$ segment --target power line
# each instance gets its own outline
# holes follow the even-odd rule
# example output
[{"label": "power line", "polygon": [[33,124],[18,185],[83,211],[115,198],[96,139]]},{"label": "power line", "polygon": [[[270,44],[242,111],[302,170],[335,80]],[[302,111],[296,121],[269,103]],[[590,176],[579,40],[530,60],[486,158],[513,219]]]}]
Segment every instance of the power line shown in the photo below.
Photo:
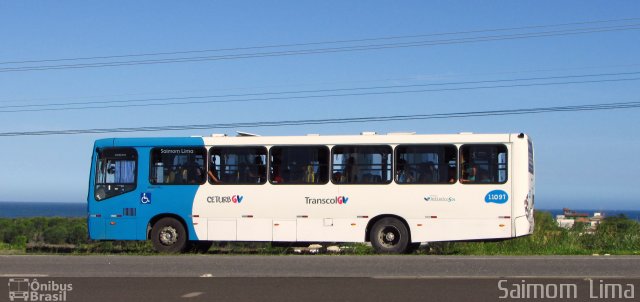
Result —
[{"label": "power line", "polygon": [[598,32],[639,29],[638,24],[609,27],[578,29],[509,35],[476,37],[443,40],[397,43],[364,45],[332,48],[326,48],[299,50],[259,53],[250,53],[230,55],[195,57],[189,57],[146,60],[105,62],[76,64],[33,66],[6,68],[0,68],[0,72],[25,71],[80,68],[105,67],[139,65],[191,62],[214,60],[225,60],[268,57],[297,55],[341,52],[396,48],[438,45],[502,40],[564,35],[579,34]]},{"label": "power line", "polygon": [[[149,92],[129,93],[67,97],[47,97],[0,100],[0,104],[5,103],[32,103],[40,101],[46,103],[40,103],[25,105],[0,105],[0,108],[23,107],[41,107],[61,105],[75,105],[105,103],[123,103],[165,100],[215,97],[232,96],[242,96],[248,94],[218,95],[211,95],[211,94],[191,96],[160,97],[135,99],[100,101],[89,101],[89,99],[94,99],[120,97],[128,97],[146,95],[162,95],[182,93],[221,91],[251,90],[277,88],[289,88],[352,84],[383,82],[393,82],[402,81],[406,82],[427,81],[463,78],[474,76],[486,76],[507,75],[529,73],[541,73],[597,69],[602,69],[638,67],[640,64],[634,63],[629,64],[601,65],[582,66],[580,67],[546,68],[521,70],[507,70],[491,72],[416,74],[411,76],[370,79],[353,80],[347,81],[335,81],[308,83],[286,84],[258,86],[240,86],[218,89],[208,90],[200,89],[196,90],[180,91]],[[60,103],[48,103],[45,101],[55,101],[64,98],[71,100],[79,100],[74,102]],[[614,74],[594,74],[593,76],[610,75]],[[333,90],[337,88],[326,88],[329,90]],[[254,93],[257,94],[264,94],[265,92]],[[458,82],[453,84],[466,83],[464,82]],[[286,93],[283,91],[275,93]],[[83,99],[87,101],[78,102]],[[291,91],[293,93],[300,91]]]},{"label": "power line", "polygon": [[80,110],[115,108],[147,107],[158,106],[183,105],[217,103],[227,103],[288,100],[299,99],[311,99],[333,97],[364,96],[371,95],[384,95],[448,91],[457,91],[483,89],[526,87],[543,86],[577,84],[615,82],[630,81],[640,80],[640,76],[631,78],[604,79],[592,80],[556,82],[536,83],[530,83],[503,85],[461,87],[430,89],[407,90],[391,91],[380,91],[353,93],[331,94],[310,95],[275,97],[254,98],[223,100],[208,100],[181,102],[172,102],[141,104],[113,105],[53,108],[26,109],[4,110],[0,110],[0,113],[35,112],[47,111]]},{"label": "power line", "polygon": [[116,128],[73,129],[67,130],[47,130],[12,132],[1,132],[0,137],[25,136],[65,135],[84,134],[139,132],[173,131],[182,130],[215,129],[242,128],[269,127],[289,126],[355,123],[421,120],[459,118],[536,114],[558,112],[602,111],[600,110],[631,109],[640,108],[640,101],[635,101],[631,102],[626,102],[591,104],[564,106],[527,108],[503,110],[479,111],[446,113],[430,114],[404,115],[360,117],[350,117],[327,119],[292,120],[276,121],[250,122],[240,122],[221,124],[180,125]]},{"label": "power line", "polygon": [[287,56],[332,53],[388,49],[453,44],[459,44],[520,39],[583,34],[640,29],[640,24],[630,24],[621,26],[599,27],[569,29],[553,31],[487,36],[460,38],[444,40],[435,40],[419,41],[398,43],[372,44],[352,46],[295,50],[234,54],[213,56],[185,57],[160,59],[85,63],[75,64],[49,65],[14,67],[0,68],[0,72],[38,71],[68,69],[77,69],[107,67],[160,64],[223,60],[229,60]]},{"label": "power line", "polygon": [[[96,104],[131,103],[156,101],[179,100],[235,97],[258,96],[275,95],[298,94],[347,91],[370,90],[405,88],[437,86],[480,84],[507,82],[546,80],[577,78],[595,77],[616,76],[640,74],[640,70],[631,72],[606,73],[592,74],[568,75],[557,76],[537,77],[492,80],[472,81],[453,82],[420,84],[398,85],[375,86],[363,87],[339,88],[308,90],[286,91],[237,94],[215,95],[186,96],[180,97],[152,98],[105,101],[73,102],[61,103],[34,104],[22,105],[12,105],[0,106],[0,109],[15,108],[27,108],[57,106],[66,106]],[[0,110],[0,112],[21,112],[20,110],[8,111],[4,111]],[[73,107],[66,107],[60,109],[73,109]],[[171,104],[189,104],[185,102]]]},{"label": "power line", "polygon": [[598,20],[555,24],[535,25],[516,27],[497,28],[477,30],[457,31],[451,32],[433,33],[410,35],[402,35],[368,38],[341,40],[323,41],[317,42],[265,45],[242,47],[207,49],[179,51],[142,53],[136,54],[112,55],[83,57],[29,60],[0,62],[0,65],[34,63],[87,60],[102,59],[108,59],[134,57],[169,55],[199,53],[233,51],[272,48],[293,47],[319,45],[348,43],[387,40],[391,40],[415,38],[467,34],[506,31],[541,28],[560,27],[565,26],[595,24],[634,21],[640,20],[640,18],[623,18],[621,19]]}]

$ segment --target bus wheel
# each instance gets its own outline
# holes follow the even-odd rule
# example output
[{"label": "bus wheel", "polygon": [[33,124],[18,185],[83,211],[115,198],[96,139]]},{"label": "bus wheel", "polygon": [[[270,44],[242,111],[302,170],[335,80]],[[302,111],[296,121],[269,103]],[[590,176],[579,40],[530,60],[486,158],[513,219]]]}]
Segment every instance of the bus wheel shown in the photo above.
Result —
[{"label": "bus wheel", "polygon": [[157,222],[154,225],[151,232],[151,238],[154,249],[158,252],[163,253],[178,253],[184,251],[187,244],[187,235],[184,226],[177,220],[173,218],[167,217],[161,219]]},{"label": "bus wheel", "polygon": [[409,233],[405,225],[397,219],[393,218],[383,218],[375,223],[370,232],[370,240],[377,253],[396,254],[404,253],[407,249],[409,242]]}]

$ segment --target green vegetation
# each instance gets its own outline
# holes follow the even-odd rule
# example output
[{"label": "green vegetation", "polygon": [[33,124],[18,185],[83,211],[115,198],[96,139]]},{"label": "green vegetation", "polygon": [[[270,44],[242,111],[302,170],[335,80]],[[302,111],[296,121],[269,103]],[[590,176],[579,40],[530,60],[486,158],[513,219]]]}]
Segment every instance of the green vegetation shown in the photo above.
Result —
[{"label": "green vegetation", "polygon": [[[577,224],[570,230],[559,228],[549,212],[535,212],[536,225],[533,235],[514,239],[494,242],[453,242],[433,243],[413,253],[416,254],[457,255],[580,255],[603,254],[631,254],[640,255],[640,223],[622,216],[610,217],[605,218],[595,232],[589,232],[584,224]],[[155,253],[149,242],[139,241],[110,241],[94,242],[88,240],[86,218],[50,218],[36,217],[32,218],[0,219],[0,253],[73,253],[77,254],[100,253],[151,254]],[[215,243],[208,253],[241,254],[270,254],[274,255],[290,253],[292,249],[286,246],[264,243]],[[360,255],[374,253],[372,248],[364,244],[345,244],[342,253]]]},{"label": "green vegetation", "polygon": [[546,212],[535,212],[535,229],[533,235],[497,242],[458,242],[436,243],[431,245],[431,253],[442,254],[473,255],[580,255],[603,254],[633,254],[640,255],[640,223],[622,216],[607,217],[601,223],[595,232],[588,232],[586,224],[577,224],[571,229],[565,229],[558,226],[550,213]]},{"label": "green vegetation", "polygon": [[46,244],[55,245],[68,245],[75,246],[86,242],[87,227],[85,219],[51,218],[36,217],[33,218],[0,219],[0,250],[7,251],[25,251],[28,245],[42,245]]}]

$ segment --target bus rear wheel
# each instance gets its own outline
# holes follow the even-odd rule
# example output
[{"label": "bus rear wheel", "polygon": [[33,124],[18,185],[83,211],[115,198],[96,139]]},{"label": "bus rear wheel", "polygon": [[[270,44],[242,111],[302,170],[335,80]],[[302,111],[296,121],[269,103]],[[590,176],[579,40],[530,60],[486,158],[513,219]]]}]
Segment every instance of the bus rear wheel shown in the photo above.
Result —
[{"label": "bus rear wheel", "polygon": [[187,244],[187,235],[184,226],[177,220],[173,218],[167,217],[161,219],[153,225],[151,232],[151,240],[155,250],[160,253],[178,253],[183,252]]},{"label": "bus rear wheel", "polygon": [[377,253],[390,254],[398,254],[406,252],[409,244],[409,233],[406,226],[400,220],[389,217],[387,218],[383,218],[375,223],[372,228],[370,234],[370,240]]}]

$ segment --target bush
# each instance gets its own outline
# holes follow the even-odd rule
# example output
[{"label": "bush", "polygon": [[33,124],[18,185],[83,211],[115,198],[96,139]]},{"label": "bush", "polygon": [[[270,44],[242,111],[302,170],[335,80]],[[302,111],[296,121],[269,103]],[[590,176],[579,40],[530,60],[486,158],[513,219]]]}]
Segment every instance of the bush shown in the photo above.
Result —
[{"label": "bush", "polygon": [[535,211],[535,227],[533,235],[496,242],[442,242],[430,244],[429,253],[438,254],[485,255],[568,255],[602,253],[621,254],[636,253],[640,252],[640,223],[622,216],[605,218],[597,229],[595,233],[591,234],[587,232],[588,225],[581,223],[577,223],[569,230],[559,227],[550,213]]},{"label": "bush", "polygon": [[26,246],[27,241],[27,237],[23,235],[19,235],[15,237],[14,237],[12,242],[11,243],[15,246],[19,248],[25,248]]},{"label": "bush", "polygon": [[595,233],[588,240],[591,247],[593,249],[597,252],[606,253],[612,253],[618,251],[640,251],[640,225],[637,221],[631,220],[622,215],[618,216],[604,218]]},{"label": "bush", "polygon": [[54,244],[61,244],[65,243],[68,236],[68,232],[66,228],[61,225],[57,225],[52,228],[51,228],[44,234],[45,242],[45,243]]},{"label": "bush", "polygon": [[78,244],[85,243],[88,241],[88,229],[86,225],[86,223],[82,224],[78,223],[73,224],[70,229],[68,233],[67,242],[74,244]]}]

